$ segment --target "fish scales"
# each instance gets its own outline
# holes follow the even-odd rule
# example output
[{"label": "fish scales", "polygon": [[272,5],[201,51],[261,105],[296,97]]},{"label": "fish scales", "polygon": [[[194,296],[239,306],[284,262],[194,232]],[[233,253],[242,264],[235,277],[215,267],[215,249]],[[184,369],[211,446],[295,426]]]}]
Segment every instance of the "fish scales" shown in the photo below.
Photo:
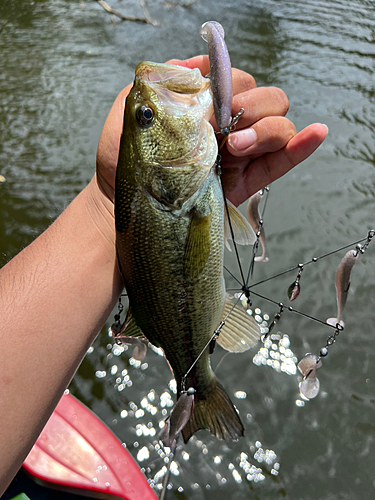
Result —
[{"label": "fish scales", "polygon": [[[153,200],[145,195],[136,202],[132,223],[128,229],[132,234],[132,245],[126,245],[119,236],[119,244],[124,250],[122,256],[127,265],[123,270],[133,315],[137,320],[137,324],[150,342],[163,347],[166,356],[177,375],[186,373],[209,339],[219,322],[224,299],[222,278],[219,266],[221,261],[218,246],[222,245],[222,217],[217,217],[211,228],[212,238],[217,240],[217,245],[212,244],[213,250],[206,264],[209,280],[204,274],[193,279],[185,278],[183,270],[186,238],[189,227],[189,214],[183,215],[184,207],[179,214],[161,210],[154,206]],[[206,190],[203,200],[211,198],[211,206],[219,203],[212,196],[212,191],[218,191],[217,179],[211,176],[202,189]],[[196,371],[207,363],[207,352],[197,366]],[[194,332],[200,333],[194,337]],[[146,265],[145,260],[151,264]]]},{"label": "fish scales", "polygon": [[199,429],[208,429],[219,438],[238,439],[243,433],[243,426],[227,394],[211,370],[208,349],[203,350],[220,323],[225,304],[225,287],[223,275],[224,233],[224,203],[219,178],[214,167],[217,154],[217,142],[209,120],[212,114],[212,97],[208,80],[197,70],[153,63],[142,63],[137,67],[134,85],[127,98],[116,179],[115,201],[116,242],[119,265],[129,298],[130,306],[123,333],[136,330],[153,344],[162,348],[175,376],[179,395],[182,388],[181,383],[186,373],[185,386],[195,388],[194,407],[190,419],[182,431],[185,442]]}]

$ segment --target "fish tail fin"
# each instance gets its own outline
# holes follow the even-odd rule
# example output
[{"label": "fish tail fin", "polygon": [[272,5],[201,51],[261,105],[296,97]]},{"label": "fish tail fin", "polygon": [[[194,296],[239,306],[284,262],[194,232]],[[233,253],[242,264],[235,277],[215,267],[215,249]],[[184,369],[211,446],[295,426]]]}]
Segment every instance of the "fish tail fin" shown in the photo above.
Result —
[{"label": "fish tail fin", "polygon": [[184,442],[186,443],[195,432],[202,429],[207,429],[219,439],[229,439],[236,441],[244,435],[244,428],[239,416],[224,388],[215,377],[211,390],[203,396],[197,393],[195,398],[193,410],[190,419],[182,430]]}]

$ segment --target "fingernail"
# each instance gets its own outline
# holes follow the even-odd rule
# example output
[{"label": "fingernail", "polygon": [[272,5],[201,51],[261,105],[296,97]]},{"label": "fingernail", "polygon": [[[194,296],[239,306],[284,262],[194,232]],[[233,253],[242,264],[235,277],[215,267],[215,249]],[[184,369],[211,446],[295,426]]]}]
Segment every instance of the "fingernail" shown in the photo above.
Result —
[{"label": "fingernail", "polygon": [[327,135],[329,131],[329,130],[328,126],[326,124],[322,124],[326,129],[327,131]]},{"label": "fingernail", "polygon": [[257,140],[257,136],[256,131],[252,128],[247,128],[232,133],[229,135],[228,142],[233,149],[237,151],[243,151],[249,149]]}]

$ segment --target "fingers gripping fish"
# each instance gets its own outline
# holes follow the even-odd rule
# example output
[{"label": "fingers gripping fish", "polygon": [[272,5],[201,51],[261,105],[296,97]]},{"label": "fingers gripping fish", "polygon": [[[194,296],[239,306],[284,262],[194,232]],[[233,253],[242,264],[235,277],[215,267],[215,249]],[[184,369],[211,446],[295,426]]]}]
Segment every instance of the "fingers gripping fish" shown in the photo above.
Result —
[{"label": "fingers gripping fish", "polygon": [[[199,429],[208,429],[219,438],[236,440],[244,433],[243,425],[226,392],[211,370],[208,349],[204,349],[223,318],[234,303],[226,296],[223,274],[224,234],[224,203],[220,182],[215,166],[218,148],[214,131],[209,122],[213,112],[210,81],[202,76],[198,69],[144,62],[136,68],[134,85],[126,100],[123,134],[121,138],[115,192],[116,245],[119,265],[129,298],[130,307],[121,336],[148,340],[162,349],[176,379],[179,399],[185,386],[195,388],[194,404],[182,431],[185,442]],[[226,320],[217,342],[232,352],[240,352],[254,345],[260,339],[260,329],[254,319],[237,306]],[[243,243],[252,241],[251,229],[242,216],[233,217],[236,232],[241,232]],[[232,205],[232,214],[240,214]]]}]

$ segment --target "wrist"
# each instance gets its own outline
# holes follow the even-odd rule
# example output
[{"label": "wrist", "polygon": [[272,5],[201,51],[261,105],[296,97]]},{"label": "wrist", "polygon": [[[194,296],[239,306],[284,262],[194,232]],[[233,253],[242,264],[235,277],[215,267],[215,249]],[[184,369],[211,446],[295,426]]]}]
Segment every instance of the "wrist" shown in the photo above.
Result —
[{"label": "wrist", "polygon": [[89,219],[93,224],[98,233],[99,239],[105,247],[109,254],[116,257],[115,242],[115,231],[114,208],[114,204],[113,202],[103,189],[99,183],[97,174],[96,173],[83,192],[85,199],[85,205]]},{"label": "wrist", "polygon": [[116,235],[114,213],[114,202],[107,194],[102,187],[99,181],[97,173],[94,176],[81,194],[83,195],[89,221],[91,222],[94,230],[97,234],[95,241],[96,246],[101,246],[101,251],[104,259],[108,262],[113,262],[114,270],[114,278],[115,288],[120,290],[123,286],[122,276],[117,265],[116,242]]}]

